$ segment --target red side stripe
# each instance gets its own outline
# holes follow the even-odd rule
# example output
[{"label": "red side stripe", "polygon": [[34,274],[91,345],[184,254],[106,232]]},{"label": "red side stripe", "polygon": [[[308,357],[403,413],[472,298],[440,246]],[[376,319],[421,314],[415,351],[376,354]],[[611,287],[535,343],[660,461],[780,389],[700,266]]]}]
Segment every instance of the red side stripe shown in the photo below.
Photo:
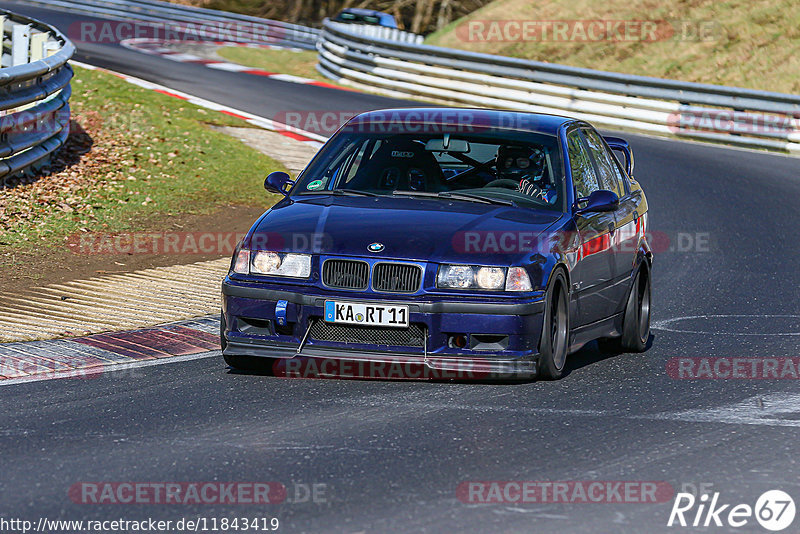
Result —
[{"label": "red side stripe", "polygon": [[272,72],[271,72],[259,69],[249,69],[251,70],[246,70],[240,71],[249,74],[263,76],[272,76],[278,73]]},{"label": "red side stripe", "polygon": [[170,92],[159,89],[152,89],[156,92],[169,96],[177,98],[184,100],[188,100],[188,98],[184,96],[183,96]]},{"label": "red side stripe", "polygon": [[314,139],[307,137],[297,133],[285,130],[276,130],[276,132],[280,134],[291,138],[296,140],[303,141],[314,141]]},{"label": "red side stripe", "polygon": [[231,116],[245,120],[248,120],[248,117],[225,110],[219,110],[220,112],[225,114]]}]

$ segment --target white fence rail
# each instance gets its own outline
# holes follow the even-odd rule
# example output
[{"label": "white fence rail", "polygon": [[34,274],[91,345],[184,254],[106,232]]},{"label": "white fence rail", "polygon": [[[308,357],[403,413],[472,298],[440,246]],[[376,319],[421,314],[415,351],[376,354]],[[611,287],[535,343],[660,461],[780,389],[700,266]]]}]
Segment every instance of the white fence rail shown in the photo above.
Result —
[{"label": "white fence rail", "polygon": [[800,154],[800,96],[599,71],[456,50],[381,38],[356,29],[351,25],[326,21],[317,44],[319,55],[318,70],[328,77],[395,96],[410,96],[454,104],[568,115],[586,120],[601,126],[667,136],[676,136]]}]

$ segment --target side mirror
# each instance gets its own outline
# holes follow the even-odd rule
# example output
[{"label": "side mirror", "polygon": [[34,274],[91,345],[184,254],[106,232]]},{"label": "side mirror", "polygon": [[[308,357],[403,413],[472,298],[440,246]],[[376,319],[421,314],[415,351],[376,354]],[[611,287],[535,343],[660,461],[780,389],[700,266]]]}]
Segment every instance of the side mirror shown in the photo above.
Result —
[{"label": "side mirror", "polygon": [[264,184],[264,188],[269,192],[278,193],[284,196],[288,196],[286,190],[286,186],[295,184],[287,173],[280,171],[276,171],[269,174],[266,178]]},{"label": "side mirror", "polygon": [[577,210],[576,213],[597,212],[604,212],[615,211],[619,205],[619,197],[615,192],[608,190],[597,190],[592,192],[588,198],[579,200],[585,200],[586,206]]}]

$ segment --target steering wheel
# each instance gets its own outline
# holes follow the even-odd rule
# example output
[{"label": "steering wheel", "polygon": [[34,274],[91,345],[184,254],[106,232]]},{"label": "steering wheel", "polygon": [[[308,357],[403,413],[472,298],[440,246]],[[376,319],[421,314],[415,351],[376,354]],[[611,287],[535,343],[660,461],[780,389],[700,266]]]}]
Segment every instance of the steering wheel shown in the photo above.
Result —
[{"label": "steering wheel", "polygon": [[501,178],[493,180],[485,185],[484,187],[500,187],[517,190],[518,186],[518,182],[514,180],[505,178]]}]

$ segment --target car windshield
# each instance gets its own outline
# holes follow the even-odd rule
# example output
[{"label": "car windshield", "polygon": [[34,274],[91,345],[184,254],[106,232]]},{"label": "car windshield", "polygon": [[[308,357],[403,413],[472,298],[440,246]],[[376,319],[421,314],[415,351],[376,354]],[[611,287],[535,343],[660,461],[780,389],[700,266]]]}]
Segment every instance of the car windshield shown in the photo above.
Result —
[{"label": "car windshield", "polygon": [[357,23],[369,24],[374,25],[379,25],[381,21],[379,17],[372,15],[365,15],[344,11],[337,16],[336,20],[340,22]]},{"label": "car windshield", "polygon": [[564,191],[563,167],[557,138],[552,135],[507,130],[489,131],[481,133],[434,133],[424,134],[402,133],[372,133],[350,132],[345,128],[326,144],[301,175],[291,192],[292,196],[319,195],[357,195],[400,196],[513,205],[563,211]]}]

